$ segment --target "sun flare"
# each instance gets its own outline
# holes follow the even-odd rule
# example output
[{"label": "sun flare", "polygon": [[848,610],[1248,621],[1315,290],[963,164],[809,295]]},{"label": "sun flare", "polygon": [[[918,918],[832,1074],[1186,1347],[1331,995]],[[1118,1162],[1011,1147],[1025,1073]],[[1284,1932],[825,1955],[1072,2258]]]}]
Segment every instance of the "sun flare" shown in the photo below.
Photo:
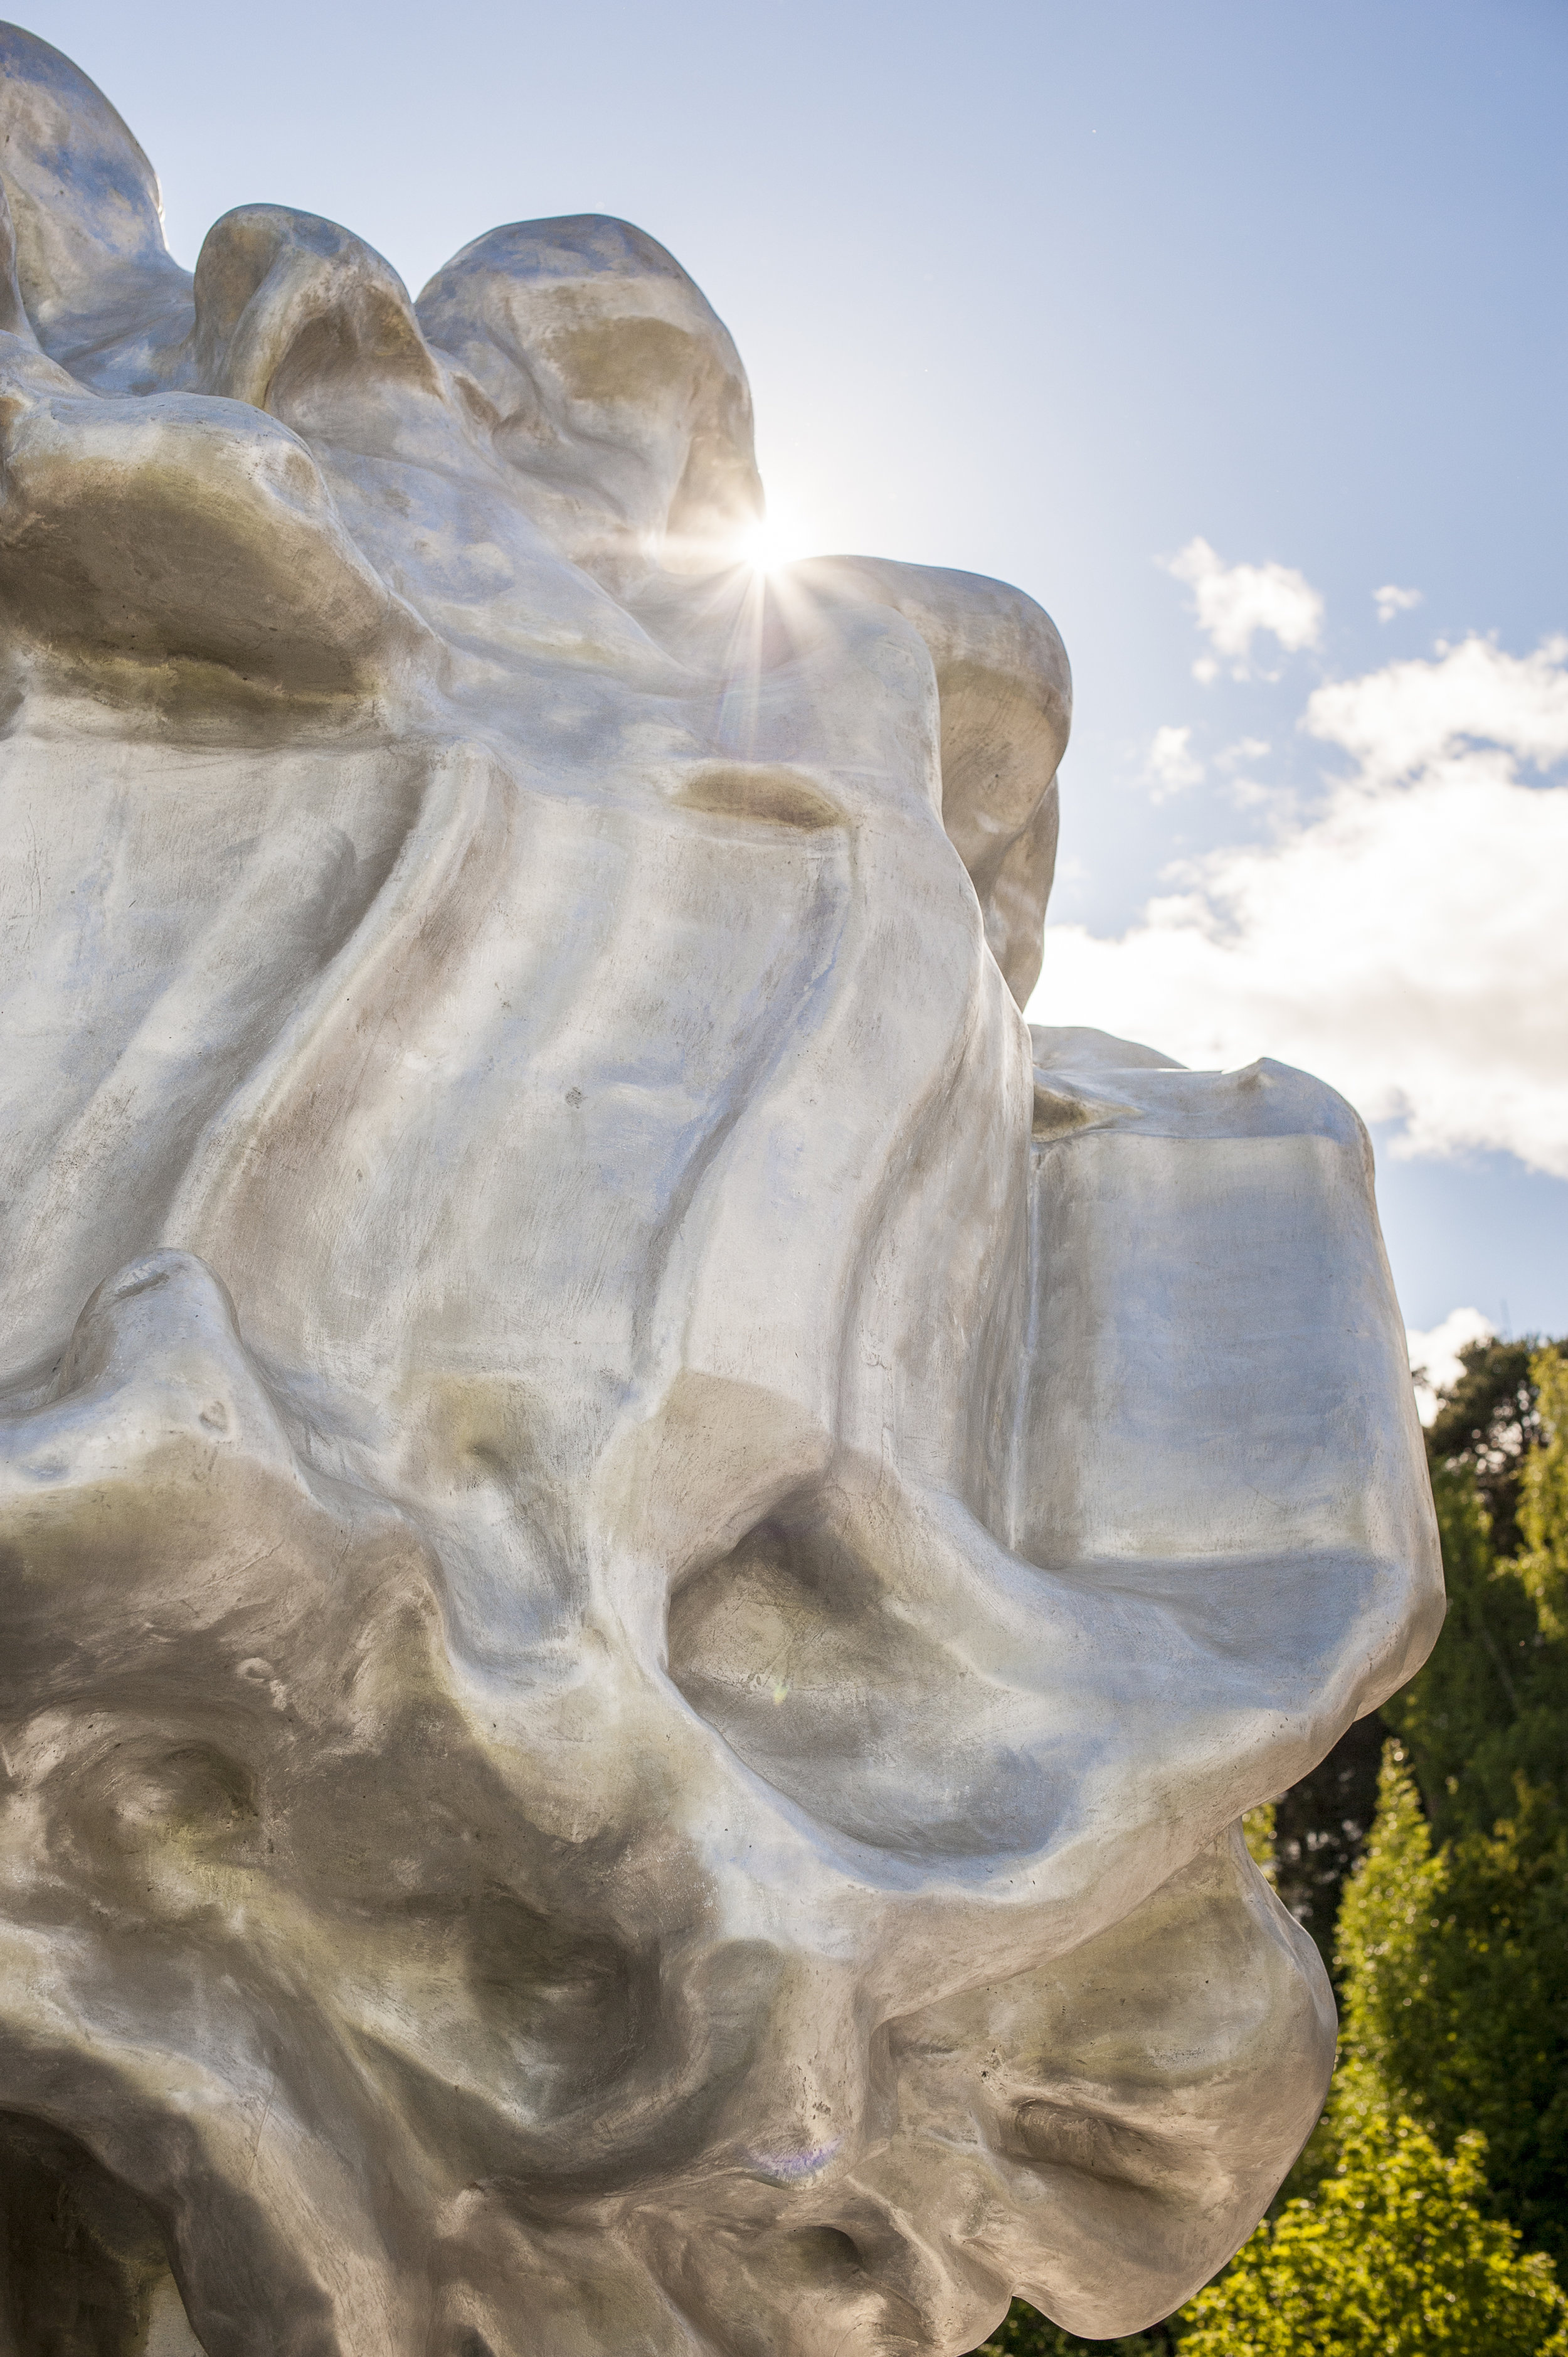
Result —
[{"label": "sun flare", "polygon": [[816,550],[822,543],[811,533],[807,520],[775,501],[766,512],[742,527],[734,541],[736,561],[761,574],[772,574]]}]

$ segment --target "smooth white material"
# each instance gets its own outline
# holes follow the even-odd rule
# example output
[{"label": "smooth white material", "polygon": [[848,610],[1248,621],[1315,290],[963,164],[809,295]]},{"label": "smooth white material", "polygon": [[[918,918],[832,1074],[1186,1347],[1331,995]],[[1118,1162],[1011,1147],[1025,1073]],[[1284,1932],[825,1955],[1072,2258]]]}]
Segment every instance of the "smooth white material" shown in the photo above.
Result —
[{"label": "smooth white material", "polygon": [[640,231],[595,217],[510,226],[465,249],[413,306],[387,264],[340,228],[264,205],[217,223],[190,280],[164,253],[150,167],[99,92],[41,41],[5,31],[1,165],[17,248],[2,337],[4,1317],[0,2079],[16,2169],[64,2170],[79,2242],[5,2287],[15,2345],[112,2245],[131,2348],[180,2346],[164,2253],[208,2357],[829,2357],[970,2349],[1019,2287],[1076,2331],[1123,2332],[1172,2308],[1247,2234],[1317,2114],[1335,2039],[1322,1969],[1248,1858],[1236,1820],[1300,1775],[1422,1659],[1442,1608],[1423,1455],[1359,1124],[1330,1092],[1281,1067],[1203,1075],[1099,1034],[1028,1031],[1070,688],[1054,627],[1021,593],[966,576],[845,557],[763,580],[732,553],[759,505],[745,374],[725,329],[677,264]]}]

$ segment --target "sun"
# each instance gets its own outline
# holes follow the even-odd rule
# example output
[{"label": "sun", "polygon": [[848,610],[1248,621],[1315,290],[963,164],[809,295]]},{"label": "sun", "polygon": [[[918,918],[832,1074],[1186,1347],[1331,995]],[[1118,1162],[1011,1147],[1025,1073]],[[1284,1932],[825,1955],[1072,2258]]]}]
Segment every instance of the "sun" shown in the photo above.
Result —
[{"label": "sun", "polygon": [[760,574],[772,574],[816,550],[822,543],[811,534],[808,520],[793,512],[786,504],[771,500],[764,513],[745,524],[733,538],[736,560]]},{"label": "sun", "polygon": [[773,520],[765,515],[758,517],[741,529],[734,540],[738,561],[757,572],[771,573],[790,560],[782,536]]}]

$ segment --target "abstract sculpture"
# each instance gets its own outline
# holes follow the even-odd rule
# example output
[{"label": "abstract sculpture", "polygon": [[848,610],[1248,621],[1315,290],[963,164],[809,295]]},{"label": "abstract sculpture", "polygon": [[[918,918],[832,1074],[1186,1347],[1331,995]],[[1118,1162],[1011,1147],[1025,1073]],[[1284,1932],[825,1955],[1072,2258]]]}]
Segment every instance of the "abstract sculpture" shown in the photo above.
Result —
[{"label": "abstract sculpture", "polygon": [[0,162],[16,241],[3,288],[4,1418],[0,1420],[0,2185],[9,2351],[236,2357],[867,2357],[972,2348],[1019,2288],[1077,2332],[1132,2330],[1198,2285],[1247,2234],[1317,2115],[1335,2041],[1323,1971],[1246,1855],[1238,1817],[1294,1780],[1420,1662],[1442,1609],[1423,1465],[1359,1124],[1328,1090],[1273,1064],[1208,1075],[1094,1032],[1028,1030],[1069,705],[1066,657],[1046,615],[996,583],[856,557],[760,577],[735,551],[759,506],[746,378],[725,328],[667,253],[624,223],[587,217],[503,228],[463,251],[413,305],[387,264],[342,229],[266,205],[220,221],[189,277],[165,252],[152,169],[100,92],[45,43],[5,28]]}]

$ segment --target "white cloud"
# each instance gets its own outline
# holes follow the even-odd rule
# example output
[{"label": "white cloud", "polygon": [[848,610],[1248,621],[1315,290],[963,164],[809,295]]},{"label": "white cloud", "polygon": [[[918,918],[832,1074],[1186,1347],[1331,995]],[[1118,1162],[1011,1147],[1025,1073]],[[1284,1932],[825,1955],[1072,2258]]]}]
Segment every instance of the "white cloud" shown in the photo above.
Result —
[{"label": "white cloud", "polygon": [[1240,764],[1255,762],[1267,757],[1273,749],[1269,741],[1247,736],[1225,749],[1219,757],[1219,765],[1226,767],[1234,767]]},{"label": "white cloud", "polygon": [[1230,782],[1229,800],[1238,810],[1263,810],[1277,825],[1294,817],[1297,807],[1297,797],[1291,789],[1273,786],[1250,777],[1237,777]]},{"label": "white cloud", "polygon": [[1435,1328],[1423,1331],[1407,1329],[1407,1346],[1411,1367],[1417,1375],[1416,1393],[1418,1410],[1423,1425],[1431,1425],[1437,1412],[1437,1391],[1456,1382],[1464,1371],[1458,1352],[1472,1342],[1490,1340],[1496,1331],[1490,1320],[1473,1307],[1454,1308]]},{"label": "white cloud", "polygon": [[1468,744],[1495,744],[1544,770],[1568,757],[1568,636],[1549,639],[1532,655],[1511,657],[1488,640],[1471,638],[1455,648],[1440,648],[1441,660],[1400,662],[1359,679],[1321,687],[1308,700],[1303,725],[1314,735],[1339,745],[1355,757],[1369,780],[1393,781],[1454,755]]},{"label": "white cloud", "polygon": [[1215,769],[1230,774],[1226,796],[1236,808],[1244,810],[1265,809],[1277,823],[1294,815],[1296,797],[1293,790],[1268,782],[1245,772],[1269,757],[1273,749],[1269,741],[1251,737],[1241,738],[1216,757]]},{"label": "white cloud", "polygon": [[1206,684],[1218,675],[1220,657],[1230,662],[1236,678],[1248,676],[1253,640],[1260,632],[1271,634],[1286,651],[1297,651],[1318,643],[1323,618],[1323,599],[1300,572],[1275,563],[1227,566],[1207,541],[1197,536],[1165,564],[1167,571],[1193,587],[1197,621],[1214,651],[1193,666],[1195,677]]},{"label": "white cloud", "polygon": [[1191,727],[1165,726],[1155,730],[1145,763],[1145,774],[1152,783],[1152,800],[1160,802],[1183,789],[1200,782],[1204,775],[1204,764],[1190,749]]},{"label": "white cloud", "polygon": [[1411,610],[1423,602],[1423,593],[1416,589],[1388,584],[1375,590],[1373,596],[1380,623],[1388,623],[1400,613]]},{"label": "white cloud", "polygon": [[1394,1151],[1441,1156],[1470,1148],[1506,1148],[1537,1169],[1568,1178],[1568,783],[1529,785],[1520,768],[1568,759],[1568,638],[1518,659],[1480,640],[1315,693],[1304,718],[1312,732],[1355,753],[1358,764],[1308,815],[1282,819],[1273,842],[1224,848],[1188,866],[1122,939],[1097,938],[1081,926],[1051,927],[1032,1014],[1040,1022],[1090,1024],[1156,1045],[1197,1066],[1238,1065],[1263,1052],[1322,1073],[1371,1117],[1403,1123]]}]

